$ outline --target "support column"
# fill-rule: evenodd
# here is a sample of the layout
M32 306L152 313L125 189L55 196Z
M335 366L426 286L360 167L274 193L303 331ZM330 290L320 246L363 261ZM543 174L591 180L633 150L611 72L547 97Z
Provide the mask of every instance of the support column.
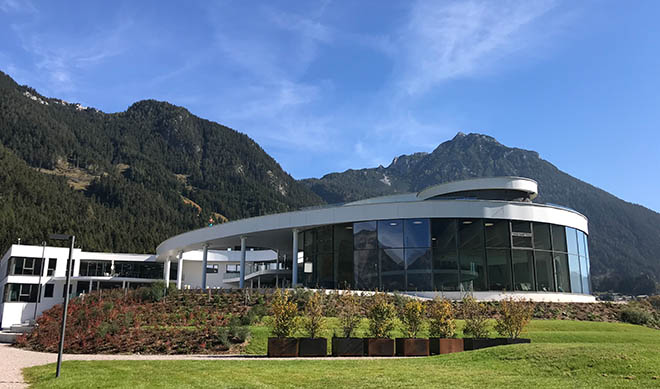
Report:
M171 258L168 256L165 262L164 267L164 280L166 284L166 288L169 288L170 273L171 263Z
M182 286L183 264L183 253L184 252L180 251L178 257L177 279L177 289L181 290Z
M292 234L293 232L292 265L292 287L295 288L298 283L298 267L297 263L298 257L298 230L293 228Z
M207 286L207 266L208 248L208 244L204 244L203 248L202 269L202 281L201 286L203 290L205 290Z
M241 236L241 246L240 269L240 273L239 288L243 289L245 285L244 286L245 282L246 252L246 239L248 239L244 236Z

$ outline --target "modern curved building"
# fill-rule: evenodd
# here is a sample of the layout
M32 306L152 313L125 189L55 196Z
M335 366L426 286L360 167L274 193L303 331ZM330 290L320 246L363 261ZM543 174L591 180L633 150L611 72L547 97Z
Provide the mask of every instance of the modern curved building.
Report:
M184 253L202 250L201 286L206 287L206 261L209 251L241 249L239 274L224 278L223 285L245 287L248 280L251 284L288 286L300 284L312 288L398 291L430 296L439 293L456 299L467 290L482 299L495 299L508 294L520 294L536 300L561 301L595 301L591 294L587 218L576 211L560 206L532 202L538 194L537 183L531 179L516 177L495 177L452 182L430 187L419 192L373 198L345 204L310 208L297 211L244 219L189 232L167 239L157 249L157 256L169 270L171 261L178 261L178 273L182 274ZM272 249L278 257L248 269L244 259L249 249Z

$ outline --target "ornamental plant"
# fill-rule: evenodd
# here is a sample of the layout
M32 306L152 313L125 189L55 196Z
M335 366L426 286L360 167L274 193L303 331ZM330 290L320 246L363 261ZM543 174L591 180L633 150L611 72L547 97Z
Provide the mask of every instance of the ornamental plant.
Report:
M440 298L438 295L431 303L429 309L429 317L430 321L429 328L429 333L431 337L448 338L452 338L456 337L456 324L454 316L454 310L451 302L445 298Z
M390 336L390 332L394 329L394 320L396 316L396 310L393 304L389 301L384 293L376 293L373 297L372 304L367 312L367 316L369 320L369 332L372 337L377 338L387 338Z
M360 308L357 297L349 290L346 290L339 298L339 310L338 317L344 338L351 337L360 322Z
M526 326L531 320L536 305L524 299L518 299L513 297L509 297L500 301L499 308L500 317L496 321L495 330L501 335L505 337L518 338Z
M410 338L416 338L418 333L421 329L423 325L425 312L425 308L423 304L418 300L412 299L404 305L403 314L401 320L405 327L406 332L406 336Z
M302 325L305 330L311 338L316 338L325 326L325 318L323 315L323 296L321 292L313 292L305 305L305 316Z
M488 318L485 305L482 303L477 302L475 298L471 296L465 296L462 301L463 305L463 313L465 321L465 327L463 331L465 335L468 335L475 338L487 338L489 334L488 325Z
M271 303L272 327L272 334L279 338L289 337L295 330L297 326L296 315L297 317L297 305L292 300L288 291L277 289Z

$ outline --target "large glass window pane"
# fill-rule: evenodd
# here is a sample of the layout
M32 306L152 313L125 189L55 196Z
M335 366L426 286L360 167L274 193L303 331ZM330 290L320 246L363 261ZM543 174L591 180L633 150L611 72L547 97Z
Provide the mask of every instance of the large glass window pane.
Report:
M341 289L352 288L354 280L353 255L353 228L352 224L334 225L334 249L333 253L334 257L334 262L336 267L337 281L337 287Z
M317 251L317 231L314 229L305 231L304 232L303 247L306 255L314 255Z
M589 278L588 259L585 257L580 256L581 277L582 285L582 293L589 294L590 294L589 282Z
M378 249L377 230L377 225L376 221L371 221L367 222L353 223L354 245L355 250L369 249Z
M570 282L571 288L571 292L576 293L582 293L581 278L579 263L579 257L573 254L569 254L568 258L569 258Z
M526 233L531 234L532 230L531 229L531 222L525 221L513 221L512 220L511 225L512 232L521 233Z
M379 281L378 272L379 268L378 264L379 260L379 255L378 250L354 250L354 262L355 288L358 290L374 290L379 288Z
M484 251L484 238L482 220L480 219L467 219L463 220L459 220L458 226L459 238L459 249L478 250Z
M587 234L583 234L584 240L584 248L585 252L584 256L586 256L589 260L589 253L588 242L588 238Z
M534 280L533 257L533 251L529 250L513 250L512 254L513 272L514 290L519 291L531 291L535 290Z
M566 239L566 232L565 227L556 225L552 225L551 232L552 230L553 251L567 252Z
M576 230L577 234L577 235L578 255L582 256L586 256L585 245L584 237L584 233L580 230Z
M436 248L456 250L456 219L432 219L431 223L432 247Z
M537 284L537 290L547 292L555 292L553 270L552 253L543 251L535 251Z
M568 257L566 254L554 253L554 260L556 276L557 288L557 292L570 293L570 273L568 263Z
M526 248L532 248L532 237L530 236L512 236L512 241L513 247Z
M484 220L484 224L486 240L486 247L505 248L510 248L510 242L509 221L505 220Z
M458 275L458 256L456 248L449 249L433 248L433 263L434 285L434 289L441 291L455 291L459 290L458 285L459 276Z
M566 234L568 253L573 254L578 254L577 232L574 228L566 227Z
M317 255L317 267L316 286L327 289L334 288L334 272L333 257L332 253L323 253Z
M404 253L403 249L382 249L380 251L382 288L385 290L393 291L400 290L398 291L405 290L405 268Z
M378 242L380 248L403 248L403 220L383 220L378 222Z
M487 256L488 272L489 290L510 291L512 290L511 283L511 270L510 249L487 249Z
M324 226L317 229L317 253L328 253L332 252L333 227L330 225Z
M404 239L405 247L420 247L418 248L430 247L430 234L429 219L406 219L404 222Z
M405 251L406 272L407 278L407 290L429 291L433 290L432 283L431 254L431 250L427 248L423 249L407 249Z
M551 244L550 225L543 223L533 223L534 245L535 249L547 250L551 250L552 248Z
M463 249L459 250L460 266L460 279L464 289L469 290L480 291L487 290L485 271L485 253L483 248L478 250Z

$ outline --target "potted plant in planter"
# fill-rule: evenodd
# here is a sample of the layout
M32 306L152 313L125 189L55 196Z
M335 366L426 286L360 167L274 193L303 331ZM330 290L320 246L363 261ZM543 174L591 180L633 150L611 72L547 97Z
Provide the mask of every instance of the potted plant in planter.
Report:
M362 338L352 337L353 334L360 322L360 309L358 301L354 294L347 289L339 298L340 309L338 313L338 317L343 337L334 336L332 340L332 356L360 356L364 355L364 347Z
M401 320L405 327L405 331L407 338L396 338L396 355L403 356L429 356L429 339L421 338L416 338L423 325L425 308L419 300L414 299L409 301L404 305Z
M456 338L456 325L454 317L454 310L451 302L445 298L436 297L431 303L429 309L429 317L430 321L429 330L430 337L429 342L429 350L431 355L459 352L464 350L463 339Z
M498 338L501 344L507 344L530 343L532 340L519 337L526 326L531 320L535 307L534 303L521 299L517 299L513 297L509 297L500 301L499 306L499 311L500 317L496 319L495 330L505 338Z
M299 351L298 355L302 357L318 357L327 355L327 339L323 337L318 337L325 326L325 317L323 316L322 293L317 291L311 294L305 306L305 315L303 319L302 327L307 333L309 337L305 338L299 338Z
M383 293L376 293L373 297L373 301L367 313L369 321L369 331L371 338L364 338L364 354L371 356L394 356L394 340L390 338L390 333L393 329L396 310L393 304L387 300L387 296Z
M469 337L464 337L464 350L474 350L482 348L496 346L500 344L499 340L492 338L488 338L489 333L486 309L483 303L479 303L471 296L465 296L462 301L465 324L463 334Z
M268 357L294 357L298 356L298 339L290 336L295 331L296 325L297 306L291 299L288 291L278 289L275 293L274 297L271 303L272 327L272 333L274 337L268 337Z

